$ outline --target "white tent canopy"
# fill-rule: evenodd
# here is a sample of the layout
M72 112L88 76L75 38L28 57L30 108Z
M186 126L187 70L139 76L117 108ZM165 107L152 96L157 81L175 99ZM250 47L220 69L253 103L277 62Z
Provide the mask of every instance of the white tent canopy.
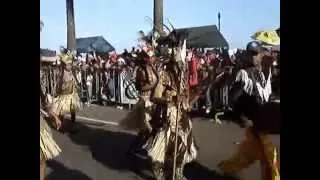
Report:
M57 58L56 56L52 57L45 56L41 56L40 60L43 62L54 62L52 63L56 62Z

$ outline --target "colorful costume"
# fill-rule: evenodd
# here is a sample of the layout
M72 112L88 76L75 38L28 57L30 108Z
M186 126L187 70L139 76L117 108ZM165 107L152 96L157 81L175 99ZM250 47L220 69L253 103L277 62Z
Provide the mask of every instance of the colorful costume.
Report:
M183 179L183 168L185 164L190 162L196 158L197 152L192 133L192 124L187 114L189 107L188 83L185 68L180 69L178 63L183 64L185 57L185 49L186 43L180 43L180 39L176 37L177 33L173 33L165 37L161 37L157 39L157 43L152 43L156 39L148 37L141 38L140 44L143 51L144 57L149 62L137 71L136 86L141 92L141 98L135 109L128 116L125 121L120 122L123 126L139 128L141 132L147 132L148 136L145 147L152 162L152 166L155 177L159 180L165 179L171 173L173 162L176 162L175 174L178 179ZM158 68L153 67L156 53L159 59L164 59L166 60L156 62ZM169 49L159 46L159 50L154 44L169 45ZM177 136L177 152L175 158L175 142ZM182 80L177 77L177 74L181 75ZM129 124L129 120L131 120L131 126Z
M65 65L62 70L58 84L57 95L58 96L54 99L53 108L53 112L59 116L63 115L67 113L74 113L80 110L80 99L78 93L76 79L70 67L71 65L72 67L73 60L73 56L69 54L62 54L61 57L61 62ZM69 69L66 67L69 66Z
M279 167L278 154L276 146L268 139L267 135L263 133L255 134L253 133L252 129L246 129L246 133L245 140L240 144L238 149L235 155L233 155L230 159L223 161L220 167L223 172L232 174L240 171L247 168L251 165L257 160L261 161L262 175L262 180L280 180L280 172Z
M277 149L275 145L269 140L267 135L253 125L253 127L246 129L246 139L240 144L237 152L234 156L227 160L222 162L219 167L225 173L229 173L231 174L236 173L252 164L257 160L260 160L262 167L262 180L280 180L280 176L279 165L277 154ZM245 70L240 70L237 75L236 80L235 87L238 86L240 90L244 93L239 96L235 108L236 108L237 116L243 114L251 120L255 120L258 116L259 108L264 104L268 103L271 92L271 71L269 71L268 79L265 79L264 73L255 69L256 68L252 68Z
M131 150L135 150L144 144L146 140L150 137L150 134L154 127L153 126L151 121L154 116L155 108L155 104L151 100L151 96L158 81L157 73L154 67L150 63L145 62L137 69L136 76L136 87L140 93L140 98L134 109L129 113L125 119L120 122L121 126L127 129L133 129L139 131L137 140L132 144ZM143 61L142 59L138 61Z
M183 172L184 165L195 159L197 155L197 150L192 133L192 124L187 113L189 109L189 102L187 90L188 85L188 81L184 78L182 76L186 77L186 73L182 70L178 70L178 66L176 62L174 62L177 58L176 57L166 65L164 71L159 74L159 81L155 90L153 97L154 100L157 105L157 108L161 107L161 110L157 111L157 122L161 121L160 126L155 133L154 139L150 139L147 146L148 154L152 160L154 173L157 179L163 179L171 173L175 173L178 179L184 179ZM175 146L176 132L177 134L177 143L176 166L176 172L171 172L174 159ZM175 49L171 53L178 53ZM179 79L179 75L181 75L181 79Z
M151 121L154 117L156 107L154 103L152 102L151 97L157 84L158 80L157 71L153 61L154 55L151 39L145 36L141 30L140 34L139 45L143 51L135 54L135 60L138 66L135 75L136 79L135 85L140 94L139 102L138 102L133 110L129 113L125 119L120 122L120 125L127 129L133 129L139 131L136 140L132 143L130 147L129 152L136 152L145 148L142 147L151 136L151 133L155 128Z

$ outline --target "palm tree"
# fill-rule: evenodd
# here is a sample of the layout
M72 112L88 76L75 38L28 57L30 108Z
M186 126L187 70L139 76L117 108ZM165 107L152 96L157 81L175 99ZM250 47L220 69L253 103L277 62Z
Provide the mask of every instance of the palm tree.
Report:
M66 0L66 4L67 22L67 48L72 51L76 50L76 42L75 29L74 12L74 1L72 0Z

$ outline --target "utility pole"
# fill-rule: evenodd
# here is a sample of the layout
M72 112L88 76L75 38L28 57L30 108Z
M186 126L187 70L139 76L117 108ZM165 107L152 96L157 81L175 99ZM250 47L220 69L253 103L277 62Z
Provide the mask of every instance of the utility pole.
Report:
M72 52L76 50L76 41L75 28L74 11L74 1L72 0L66 0L66 4L67 22L67 48L72 51Z
M154 0L154 7L153 11L154 15L153 19L154 23L154 30L156 30L161 31L158 33L162 33L163 31L163 0Z

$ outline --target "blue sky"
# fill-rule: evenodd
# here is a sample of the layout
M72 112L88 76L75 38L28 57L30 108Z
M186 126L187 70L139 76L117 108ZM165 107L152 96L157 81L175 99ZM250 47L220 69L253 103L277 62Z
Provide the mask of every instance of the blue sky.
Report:
M246 43L251 40L250 37L253 33L259 30L266 30L276 28L280 26L280 0L163 0L164 4L164 19L167 17L176 28L207 25L214 24L218 24L217 15L220 10L221 16L221 31L229 43L231 48L245 47ZM76 37L84 37L102 35L120 52L125 48L129 49L136 44L137 34L139 30L149 31L153 26L145 20L146 15L153 18L153 0L74 0L75 15L76 33ZM40 19L44 21L45 26L41 34L41 47L57 50L60 45L66 45L66 9L65 0L40 0Z

